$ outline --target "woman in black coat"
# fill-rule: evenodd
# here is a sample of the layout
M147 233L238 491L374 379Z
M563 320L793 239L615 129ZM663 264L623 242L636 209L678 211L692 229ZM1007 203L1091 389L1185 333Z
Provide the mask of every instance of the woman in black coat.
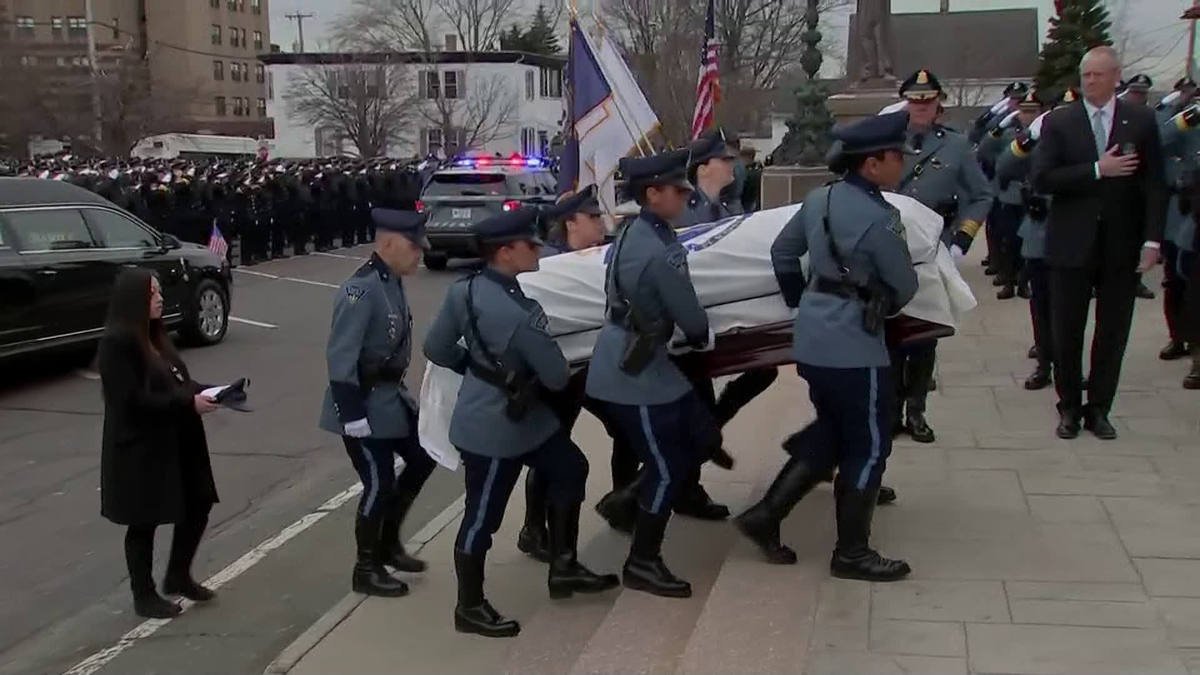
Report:
M125 550L136 614L149 618L168 618L179 614L181 607L157 594L151 572L155 529L159 524L173 523L175 527L163 592L169 595L180 595L197 602L211 600L216 594L192 580L190 568L213 504L218 501L201 416L219 407L215 401L198 393L204 388L192 380L163 327L161 286L152 271L131 268L119 275L112 293L107 324L98 354L105 409L101 466L102 515L115 523L127 526Z

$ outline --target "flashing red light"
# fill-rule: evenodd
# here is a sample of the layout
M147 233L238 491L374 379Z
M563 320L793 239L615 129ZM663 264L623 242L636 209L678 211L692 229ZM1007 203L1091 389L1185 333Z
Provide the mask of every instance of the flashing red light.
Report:
M476 161L476 165L480 167L485 167L491 164L491 158L480 158Z
M418 200L415 205L417 213L424 213L425 209L425 202Z
M515 200L510 200L504 202L502 206L503 211L508 212L513 211L520 208L520 202Z
M514 157L509 160L509 164L512 166L525 166L525 160L520 157Z

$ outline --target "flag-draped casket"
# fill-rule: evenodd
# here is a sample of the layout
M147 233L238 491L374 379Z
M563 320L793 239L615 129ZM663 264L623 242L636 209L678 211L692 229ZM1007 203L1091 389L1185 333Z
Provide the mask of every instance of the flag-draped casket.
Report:
M770 246L780 231L801 206L792 205L689 228L678 235L688 252L689 271L698 296L718 337L715 351L699 356L712 375L725 375L757 367L781 365L790 361L792 321L796 313L783 303L770 260ZM919 283L918 293L897 318L889 319L889 341L948 336L954 332L960 315L976 306L974 297L957 270L947 249L938 242L944 224L941 216L907 196L885 193L887 200L900 210ZM612 247L602 246L543 259L539 270L518 277L525 294L541 303L549 319L548 330L571 363L586 363L604 320L606 260ZM421 396L421 441L434 458L453 469L458 460L445 435L459 380L456 374L433 365L427 368Z

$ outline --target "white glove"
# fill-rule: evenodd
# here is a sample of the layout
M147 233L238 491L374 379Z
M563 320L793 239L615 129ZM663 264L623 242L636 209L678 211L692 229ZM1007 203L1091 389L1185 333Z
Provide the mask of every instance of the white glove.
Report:
M1178 90L1175 90L1163 97L1160 102L1160 105L1164 107L1171 105L1182 96L1182 92Z
M1014 125L1016 122L1019 111L1012 111L1000 123L998 128L1002 129L1006 129Z
M715 335L710 325L706 344L701 347L696 347L687 342L681 331L676 326L676 331L667 347L668 354L679 355L694 351L697 352L707 352L712 350L715 346Z
M991 107L990 111L993 115L997 115L1008 109L1011 103L1011 99L1006 96Z
M1040 114L1030 125L1029 130L1030 137L1035 141L1039 140L1042 126L1046 115L1048 115L1050 111Z
M903 100L884 107L880 110L878 114L883 115L906 110L908 106L908 100Z
M950 251L953 260L956 264L962 261L966 257L966 253L960 248L958 244L952 244L950 247Z
M715 347L715 334L710 324L708 332L707 341L703 347L696 348L696 351L701 352L711 352Z
M367 417L344 424L344 435L354 438L365 438L371 436L371 429Z

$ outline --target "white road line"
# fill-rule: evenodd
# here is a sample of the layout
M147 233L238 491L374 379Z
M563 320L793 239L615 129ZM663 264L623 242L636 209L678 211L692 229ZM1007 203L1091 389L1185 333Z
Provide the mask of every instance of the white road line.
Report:
M228 316L229 321L267 329L276 329L280 327L273 324L251 320L233 316Z
M281 278L277 275L270 274L257 271L247 270L240 267L234 267L233 271L254 276L272 279L278 279Z
M312 255L349 260L364 261L368 259L367 257L338 254L323 252L312 252Z
M281 277L282 280L305 284L336 289L341 285L290 277Z
M294 522L269 539L261 543L204 582L205 586L216 589L228 583L261 562L270 552L279 548L360 494L363 488L361 483L355 483L322 504L313 511ZM151 636L174 619L149 619L129 631L114 644L93 654L62 674L64 675L92 675L141 640ZM406 547L416 552L459 515L465 507L465 496L461 496L433 519L406 543ZM194 605L191 601L184 599L179 601L185 613ZM397 458L396 465L398 470L404 464Z

